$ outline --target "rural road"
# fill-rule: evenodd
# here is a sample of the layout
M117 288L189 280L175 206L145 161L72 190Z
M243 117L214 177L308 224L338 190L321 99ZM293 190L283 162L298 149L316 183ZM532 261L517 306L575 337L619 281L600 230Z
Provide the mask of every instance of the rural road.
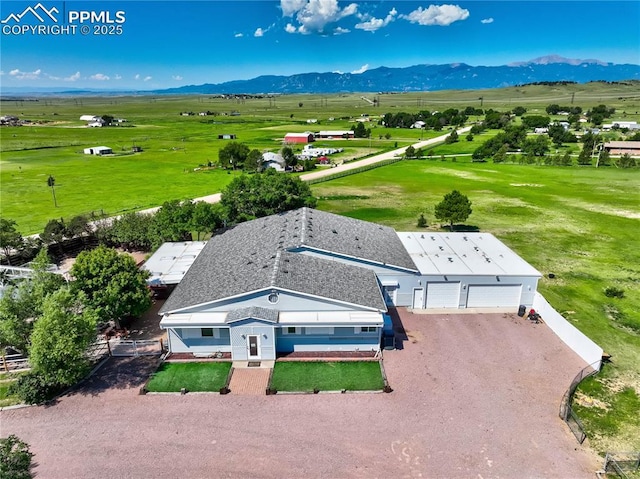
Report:
M407 147L403 147L364 159L352 162L342 164L336 167L324 169L301 175L300 179L304 181L308 181L355 169L368 165L391 159L398 156L403 155ZM415 149L430 147L444 142L449 133L419 142L413 145ZM210 195L194 199L195 202L202 201L209 203L216 203L220 201L221 195L220 193ZM470 131L471 127L465 127L457 130L458 135L464 134ZM155 213L160 207L155 207L150 209L139 211L142 213Z

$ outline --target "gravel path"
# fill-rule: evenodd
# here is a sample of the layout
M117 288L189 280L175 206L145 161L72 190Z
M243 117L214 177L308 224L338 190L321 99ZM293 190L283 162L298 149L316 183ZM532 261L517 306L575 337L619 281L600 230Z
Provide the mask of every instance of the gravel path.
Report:
M591 478L599 465L586 448L580 447L558 415L560 397L583 364L544 324L533 325L514 315L415 315L399 310L406 335L399 334L401 350L385 351L384 367L394 392L390 394L284 395L254 397L226 395L137 395L140 387L154 365L153 360L140 358L111 360L91 381L53 406L1 411L0 435L16 434L31 445L38 478L248 478L420 478Z

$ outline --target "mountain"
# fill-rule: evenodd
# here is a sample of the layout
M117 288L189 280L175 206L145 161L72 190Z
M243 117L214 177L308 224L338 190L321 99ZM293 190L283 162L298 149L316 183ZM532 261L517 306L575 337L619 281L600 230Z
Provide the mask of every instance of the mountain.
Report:
M530 83L567 81L572 82L640 80L640 65L607 63L597 60L587 60L569 59L555 55L551 55L523 62L500 66L472 66L462 63L435 65L424 64L401 68L380 67L357 74L332 72L295 74L288 76L267 75L247 80L239 80L216 84L191 85L151 92L155 94L225 94L244 93L248 94L267 93L327 93L377 91L391 92L414 91L429 91L451 89L476 89L497 88Z

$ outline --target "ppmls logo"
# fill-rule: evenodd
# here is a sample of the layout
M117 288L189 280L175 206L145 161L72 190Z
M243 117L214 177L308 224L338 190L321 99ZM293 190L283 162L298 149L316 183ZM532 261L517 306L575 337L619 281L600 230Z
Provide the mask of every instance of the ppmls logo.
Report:
M47 8L40 2L33 6L29 6L21 12L12 12L0 21L3 35L74 35L78 33L85 35L119 35L123 33L122 26L126 21L125 12L120 10L115 12L107 10L100 11L88 10L70 10L61 14L59 9L55 7Z

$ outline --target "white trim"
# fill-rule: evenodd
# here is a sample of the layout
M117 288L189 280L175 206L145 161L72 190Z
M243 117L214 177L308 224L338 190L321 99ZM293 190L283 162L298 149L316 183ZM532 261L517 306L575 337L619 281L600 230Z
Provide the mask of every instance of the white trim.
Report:
M413 288L412 295L412 308L415 309L422 309L424 308L425 296L425 289L423 288ZM416 305L416 300L415 302L416 296L416 291L421 291L422 293L422 297L421 304L417 306Z
M284 326L280 328L283 335L301 335L302 333L302 327L290 326ZM295 329L294 330L294 332L287 331L291 328Z
M329 255L351 260L356 260L357 262L394 269L398 269L404 271L414 273L421 273L416 269L410 269L405 267L364 258L360 257L353 256L342 253L338 253L331 251L305 245L301 245L300 247L292 248L293 251L298 250L304 250L317 252L321 253L325 253Z
M247 352L247 356L248 360L253 360L262 358L261 357L261 339L259 334L249 334L251 335L247 335L246 342ZM257 355L253 357L250 353L251 349L250 348L250 338L252 338L253 337L257 338L256 339Z

